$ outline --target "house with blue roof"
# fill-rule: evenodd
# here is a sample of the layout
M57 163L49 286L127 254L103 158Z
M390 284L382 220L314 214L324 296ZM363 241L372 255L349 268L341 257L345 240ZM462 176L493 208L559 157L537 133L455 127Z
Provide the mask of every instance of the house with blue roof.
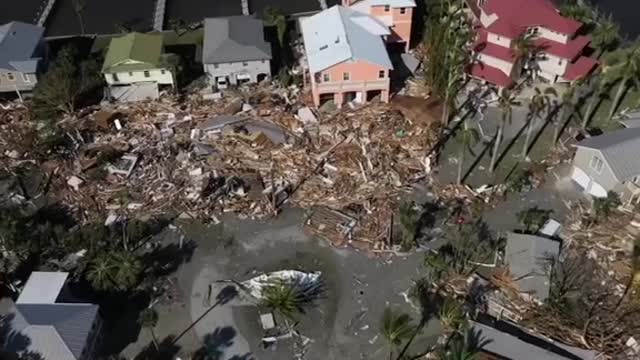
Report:
M0 26L0 92L11 92L32 91L38 80L38 75L44 67L46 58L46 45L43 39L44 28L42 27L21 22L14 21Z

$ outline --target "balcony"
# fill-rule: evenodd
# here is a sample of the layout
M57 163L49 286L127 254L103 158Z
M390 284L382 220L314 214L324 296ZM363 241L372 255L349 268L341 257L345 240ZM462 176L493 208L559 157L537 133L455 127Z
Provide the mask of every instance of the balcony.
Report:
M321 83L317 84L318 92L322 93L359 91L378 90L388 90L389 86L389 79L375 79L377 80L359 81L353 81L333 82Z

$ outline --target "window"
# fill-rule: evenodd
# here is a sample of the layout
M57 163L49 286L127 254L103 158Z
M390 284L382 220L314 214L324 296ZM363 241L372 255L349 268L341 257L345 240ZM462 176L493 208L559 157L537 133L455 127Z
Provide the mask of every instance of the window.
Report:
M215 64L213 65L214 69L218 69L219 68L219 64Z
M133 77L133 72L129 72L128 75L131 77Z
M148 78L149 76L150 78L150 72L148 71L144 71L144 77Z
M13 73L10 72L6 74L7 80L11 81L15 81L15 77Z
M323 80L321 81L325 82L329 82L330 80L330 74L326 73L324 74L323 75Z
M119 82L119 79L116 73L113 73L112 76L112 81L115 82Z
M30 83L28 82L32 82L31 81L28 74L22 73L22 78L23 82Z
M385 78L385 72L384 70L380 70L378 75L380 79Z
M164 75L166 74L166 70L161 70L161 74Z
M263 64L267 61L263 59L262 61L261 59L261 63L263 63Z
M632 180L633 183L637 185L640 185L640 174L639 176L635 176Z
M350 73L346 72L344 73L343 74L343 80L347 81L350 80Z
M406 8L402 7L401 9L400 7L400 14L405 14L406 12Z
M387 12L391 11L390 10L390 5L385 5L384 7L384 11Z
M496 38L499 42L501 39L501 37L500 36L496 36Z
M242 63L243 67L247 67L248 65L248 63L246 62L244 62Z
M595 170L599 173L601 173L604 164L603 160L596 156L593 156L590 162L590 167Z
M563 60L561 59L559 59L558 64L558 65L562 65L563 64Z

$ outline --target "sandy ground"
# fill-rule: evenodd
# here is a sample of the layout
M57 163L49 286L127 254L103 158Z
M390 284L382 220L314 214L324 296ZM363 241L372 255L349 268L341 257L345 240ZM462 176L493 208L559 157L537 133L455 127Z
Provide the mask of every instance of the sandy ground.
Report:
M305 359L388 359L388 347L379 335L381 317L385 306L390 305L417 315L406 302L402 294L420 274L422 254L415 254L407 257L373 258L353 250L330 248L324 241L306 236L302 230L302 211L288 210L270 222L241 221L232 216L215 226L191 225L184 227L188 238L193 239L198 246L191 260L179 270L177 277L184 294L190 319L196 319L209 309L222 285L214 287L209 300L209 284L217 280L232 279L242 281L264 272L285 269L322 272L327 286L326 297L301 317L297 329L311 340ZM229 303L215 307L194 327L194 336L201 340L210 333L221 359L291 359L291 344L284 343L274 350L261 350L260 341L261 333L255 308L235 299ZM425 347L435 340L440 330L438 322L432 321L415 343ZM194 345L181 343L183 350Z

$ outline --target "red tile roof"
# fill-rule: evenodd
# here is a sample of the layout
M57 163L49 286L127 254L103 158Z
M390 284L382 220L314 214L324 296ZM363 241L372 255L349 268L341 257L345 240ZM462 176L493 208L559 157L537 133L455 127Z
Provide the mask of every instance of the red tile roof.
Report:
M487 15L496 14L499 19L489 26L491 32L495 32L507 36L516 36L522 33L527 27L536 26L540 26L564 34L573 35L582 25L580 22L570 19L564 17L559 14L556 8L550 0L488 0L482 8Z
M504 47L500 45L492 43L487 41L488 35L486 30L481 30L478 32L478 36L473 48L474 51L480 53L494 57L509 62L513 62L515 58L515 54L511 48Z
M534 41L534 45L539 49L537 50L572 61L579 55L581 54L584 49L591 41L589 37L585 36L579 36L574 39L570 40L565 44L544 38L538 38Z
M514 83L512 79L506 74L499 69L496 68L483 63L475 63L470 67L469 73L474 77L485 80L493 84L503 87L510 87Z
M570 63L567 68L563 77L565 79L571 81L579 79L589 74L599 63L594 59L587 57L581 56L574 63Z

